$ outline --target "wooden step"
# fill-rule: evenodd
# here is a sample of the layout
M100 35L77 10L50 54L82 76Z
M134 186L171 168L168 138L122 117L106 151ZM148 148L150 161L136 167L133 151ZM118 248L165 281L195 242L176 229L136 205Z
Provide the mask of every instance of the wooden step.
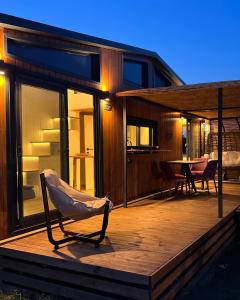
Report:
M42 129L42 133L43 143L44 141L55 142L60 142L60 129Z

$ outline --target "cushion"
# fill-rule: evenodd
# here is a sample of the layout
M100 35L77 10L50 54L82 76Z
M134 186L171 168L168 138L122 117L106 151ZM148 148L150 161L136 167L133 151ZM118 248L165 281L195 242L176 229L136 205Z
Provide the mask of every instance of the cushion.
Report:
M223 158L223 167L231 167L240 166L240 151L223 151L222 160ZM218 159L218 153L216 152L211 152L210 154L210 158L213 159Z
M101 214L104 212L104 208L107 201L109 201L109 209L111 210L113 206L111 201L105 197L103 198L99 198L84 194L74 189L65 182L58 177L56 172L49 169L44 171L44 174L46 179L46 183L49 193L50 198L53 204L61 213L65 217L69 217L75 220L81 220L89 218L95 215Z
M197 170L195 171L191 171L192 175L195 177L201 177L202 176L204 171Z
M186 179L186 176L182 174L175 173L174 176L176 179Z
M194 158L193 160L199 161L201 163L197 164L193 164L191 168L191 170L196 171L204 171L205 167L206 168L208 160L207 158L202 157L200 158Z

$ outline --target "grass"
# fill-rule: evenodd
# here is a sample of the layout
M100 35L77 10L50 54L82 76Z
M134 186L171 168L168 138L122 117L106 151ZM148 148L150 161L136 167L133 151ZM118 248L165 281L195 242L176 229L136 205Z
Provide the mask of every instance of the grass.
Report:
M16 291L12 293L5 293L1 291L0 292L0 300L52 300L57 299L50 296L43 294L32 294L28 296L23 296L22 292Z

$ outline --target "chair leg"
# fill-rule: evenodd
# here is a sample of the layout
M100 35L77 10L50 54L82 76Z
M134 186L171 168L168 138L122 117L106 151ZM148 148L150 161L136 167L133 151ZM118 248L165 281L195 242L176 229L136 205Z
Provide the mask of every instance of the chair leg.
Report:
M180 183L178 182L176 182L175 189L175 194L177 194L179 186Z
M106 230L108 225L109 211L109 201L106 202L104 209L104 213L102 227L100 231L94 232L86 235L69 231L66 231L62 222L62 218L60 212L59 215L59 225L61 230L64 234L64 238L59 240L55 240L53 236L51 222L49 209L47 192L45 178L43 173L40 175L42 191L43 200L45 216L48 236L49 242L54 245L54 249L56 250L58 249L60 245L67 243L71 241L77 241L88 242L93 244L97 247L99 247L99 245L103 240L105 237ZM98 238L93 239L93 237L97 237L95 236L99 236Z
M183 192L183 188L184 184L182 181L181 186L181 194Z
M202 184L201 189L204 190L204 180L202 180L201 183Z
M206 179L207 191L208 189L208 194L210 194L209 185L208 179L207 181Z
M215 188L216 192L217 195L218 193L218 191L215 178L213 178Z
M189 196L191 193L191 185L190 181L186 182L188 183L189 192Z

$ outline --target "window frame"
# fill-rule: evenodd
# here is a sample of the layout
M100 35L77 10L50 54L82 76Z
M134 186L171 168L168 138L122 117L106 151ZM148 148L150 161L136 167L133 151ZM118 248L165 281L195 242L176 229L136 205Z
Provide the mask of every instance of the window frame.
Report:
M148 79L149 75L149 71L148 62L140 60L134 59L128 57L124 57L123 60L123 80L125 84L135 87L140 88L147 88L149 85ZM124 70L124 66L125 62L131 63L133 64L137 64L141 65L142 69L141 74L142 80L142 84L139 84L133 81L127 80L124 75L125 74Z
M127 146L127 149L150 149L157 148L158 146L158 122L154 120L145 119L134 117L127 117L127 126L136 126L136 146ZM140 142L140 128L142 127L147 127L150 129L149 140L149 145L141 145Z

